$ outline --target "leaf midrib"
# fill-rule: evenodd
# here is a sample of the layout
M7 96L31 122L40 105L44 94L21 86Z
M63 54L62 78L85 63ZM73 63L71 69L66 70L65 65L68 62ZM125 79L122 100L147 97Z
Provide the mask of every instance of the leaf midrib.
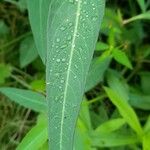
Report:
M63 132L64 116L65 112L66 100L67 98L68 84L70 76L72 61L74 53L75 47L75 43L78 30L79 21L81 8L81 0L78 0L77 3L77 10L76 14L75 25L73 35L71 47L70 56L69 62L66 79L65 85L64 96L63 101L62 112L61 123L60 138L60 150L62 149Z

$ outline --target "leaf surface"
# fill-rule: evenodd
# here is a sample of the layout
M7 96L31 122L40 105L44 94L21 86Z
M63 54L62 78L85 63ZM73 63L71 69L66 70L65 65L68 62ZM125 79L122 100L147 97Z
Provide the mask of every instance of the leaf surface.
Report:
M47 68L46 72L47 88L47 98L49 109L48 116L49 114L49 132L50 148L57 150L71 150L73 146L73 141L74 131L79 110L85 88L86 78L92 57L95 47L97 38L99 33L99 27L102 19L104 8L104 0L61 0L58 1L52 0L49 6L47 25Z
M30 109L34 110L38 112L45 112L47 111L47 107L46 103L45 98L43 95L32 91L20 89L14 88L3 87L5 88L0 88L0 92L7 96L8 97L15 102L16 102L21 105Z

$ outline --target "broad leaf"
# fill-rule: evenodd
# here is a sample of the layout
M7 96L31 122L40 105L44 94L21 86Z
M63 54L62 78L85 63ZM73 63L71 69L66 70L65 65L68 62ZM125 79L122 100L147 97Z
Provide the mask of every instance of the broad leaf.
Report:
M138 119L137 116L132 108L127 102L127 100L120 98L121 97L117 94L118 93L110 88L105 87L105 90L108 96L112 102L118 109L120 113L124 118L126 121L137 134L141 137L143 135L143 131L140 124Z
M34 110L38 112L45 112L47 111L47 107L46 103L45 98L43 95L32 91L20 89L14 88L3 87L5 88L0 88L0 92L2 93L15 102L16 102L21 105L30 109Z
M62 0L56 1L52 0L50 4L47 2L49 6L47 25L47 71L46 79L47 85L47 97L49 112L48 111L49 119L49 131L50 149L71 150L73 145L73 138L75 126L81 103L85 87L86 78L92 57L96 42L99 32L99 27L102 19L104 8L104 0L90 0L86 1L80 0Z

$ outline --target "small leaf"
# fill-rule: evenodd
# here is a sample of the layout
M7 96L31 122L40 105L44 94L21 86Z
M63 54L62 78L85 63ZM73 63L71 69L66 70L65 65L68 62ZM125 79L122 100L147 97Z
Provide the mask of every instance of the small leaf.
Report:
M132 65L127 56L125 52L122 51L117 49L113 49L113 56L116 61L125 66L131 69L132 69Z
M0 92L7 96L9 98L13 101L16 102L21 105L28 108L38 112L46 112L47 110L47 105L45 99L45 97L43 95L32 91L20 89L14 88L3 87L5 88L0 88Z
M43 118L39 120L41 121L37 123L38 124L34 126L27 134L23 139L19 145L18 146L16 150L39 150L40 147L47 141L48 137L48 130L47 121L44 119L48 116L42 115L44 116L40 118Z
M148 12L143 13L128 19L124 20L123 24L124 23L125 24L138 20L144 20L142 19L146 20L144 19L150 20L150 11L146 11Z
M116 119L110 120L106 122L105 122L95 129L97 130L94 131L94 135L102 134L105 133L109 133L119 129L120 128L126 123L124 119L120 118Z
M104 87L106 88L104 88L108 96L112 102L118 109L120 113L126 121L135 132L141 137L142 137L143 133L143 131L140 124L136 114L132 108L127 102L127 100L120 98L121 97L117 94L118 93L110 88Z
M26 38L21 42L20 49L20 64L22 68L26 66L32 62L32 61L36 59L38 55L35 45L34 41L32 36L30 36Z
M101 42L97 42L96 47L96 51L101 51L109 49L109 45L105 43Z
M144 12L146 11L146 7L145 0L137 0L138 3L143 13Z

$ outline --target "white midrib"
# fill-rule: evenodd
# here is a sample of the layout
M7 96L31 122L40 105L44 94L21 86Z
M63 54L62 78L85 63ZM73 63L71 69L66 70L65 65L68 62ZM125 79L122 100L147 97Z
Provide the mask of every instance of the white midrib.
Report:
M62 149L63 135L63 129L64 119L65 109L67 94L68 88L68 84L69 80L72 61L75 48L76 35L77 35L78 28L80 15L81 7L81 0L76 0L77 4L77 10L76 14L75 25L73 35L71 47L71 49L69 63L68 69L67 72L65 87L64 94L63 102L62 111L62 115L61 120L62 118L61 122L60 131L60 150Z

